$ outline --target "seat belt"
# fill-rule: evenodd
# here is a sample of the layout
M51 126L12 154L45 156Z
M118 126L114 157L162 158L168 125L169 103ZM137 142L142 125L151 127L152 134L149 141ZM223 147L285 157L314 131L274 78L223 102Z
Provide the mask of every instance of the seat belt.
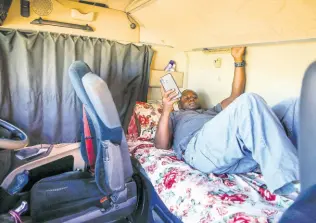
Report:
M94 173L96 157L94 150L93 141L93 137L91 136L91 132L87 116L86 111L83 104L83 115L84 133L85 145L88 159L89 165L91 169L92 172Z

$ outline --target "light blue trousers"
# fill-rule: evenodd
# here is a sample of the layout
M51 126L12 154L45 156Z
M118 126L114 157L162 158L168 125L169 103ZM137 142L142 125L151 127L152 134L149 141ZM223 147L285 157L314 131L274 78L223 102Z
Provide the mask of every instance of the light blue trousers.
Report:
M293 126L297 122L294 116L298 117L295 112L299 108L295 100L286 101L271 109L260 96L250 93L244 93L213 119L205 124L194 136L189 143L183 157L188 164L204 173L213 173L217 174L226 173L243 173L253 171L259 165L269 190L274 191L290 183L299 179L299 168L296 145L297 139L297 125Z
M272 107L272 109L282 124L285 130L287 135L295 147L298 148L298 142L299 122L299 100L296 98L291 98L286 100L285 100Z

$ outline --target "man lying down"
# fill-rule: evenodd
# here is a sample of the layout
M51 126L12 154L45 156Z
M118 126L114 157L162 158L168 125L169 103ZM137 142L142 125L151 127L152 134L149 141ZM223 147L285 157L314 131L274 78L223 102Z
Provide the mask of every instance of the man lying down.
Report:
M185 90L179 102L180 111L173 111L173 104L177 101L175 92L162 90L163 98L163 112L159 121L155 139L155 146L160 149L166 149L173 148L179 159L182 159L192 167L202 172L219 174L228 173L244 173L254 171L259 165L269 191L295 199L299 187L298 178L299 167L296 147L296 130L297 126L294 121L294 109L298 108L294 101L290 104L286 102L278 105L271 109L260 96L250 93L244 93L246 79L243 59L245 47L232 48L232 53L235 63L235 69L231 95L213 108L206 110L201 108L197 94L191 90Z

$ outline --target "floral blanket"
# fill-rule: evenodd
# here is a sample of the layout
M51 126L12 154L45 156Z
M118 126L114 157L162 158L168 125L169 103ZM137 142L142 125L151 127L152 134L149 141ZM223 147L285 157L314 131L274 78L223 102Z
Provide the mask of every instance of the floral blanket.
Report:
M130 152L141 164L160 197L170 211L176 216L184 222L193 223L223 222L228 223L254 223L277 222L283 213L293 202L287 198L273 194L266 188L262 175L254 172L246 174L229 174L217 175L211 174L207 175L193 169L188 165L182 161L177 159L173 151L161 150L156 149L152 143L140 138L133 140L131 136L128 140Z

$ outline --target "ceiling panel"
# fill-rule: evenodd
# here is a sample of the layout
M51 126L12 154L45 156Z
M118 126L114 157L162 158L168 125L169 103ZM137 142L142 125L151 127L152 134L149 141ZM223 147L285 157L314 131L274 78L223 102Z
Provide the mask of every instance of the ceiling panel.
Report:
M102 3L107 4L110 8L118 10L125 11L125 8L134 0L86 0L90 2ZM78 0L67 0L70 1L80 1ZM60 0L58 1L62 1L64 0Z
M216 47L247 44L276 42L307 39L316 37L316 0L233 0L153 0L151 3L132 13L135 18L140 21L147 33L150 33L162 42L172 45L180 49L187 50L208 47Z

